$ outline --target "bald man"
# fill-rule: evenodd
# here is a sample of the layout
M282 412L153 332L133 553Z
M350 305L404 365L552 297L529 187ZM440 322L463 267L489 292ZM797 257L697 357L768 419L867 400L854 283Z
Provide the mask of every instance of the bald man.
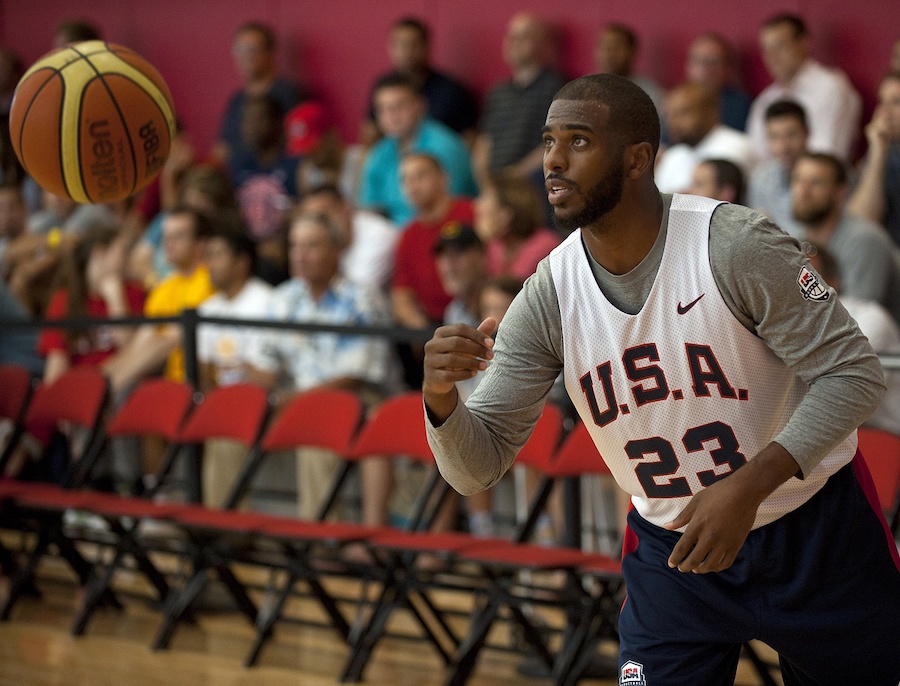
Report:
M728 160L738 165L746 175L753 166L754 158L750 142L746 135L721 123L718 95L711 88L699 83L685 83L673 89L665 99L665 112L669 135L672 145L661 155L656 170L656 182L662 192L684 192L690 185L695 168L703 160L716 158Z
M565 82L562 76L550 66L555 58L555 48L552 29L548 23L535 14L524 12L513 16L509 22L503 42L503 57L512 74L510 79L493 87L488 94L473 155L476 173L481 184L491 175L507 169L526 177L540 171L542 162L541 130L548 107L555 93Z

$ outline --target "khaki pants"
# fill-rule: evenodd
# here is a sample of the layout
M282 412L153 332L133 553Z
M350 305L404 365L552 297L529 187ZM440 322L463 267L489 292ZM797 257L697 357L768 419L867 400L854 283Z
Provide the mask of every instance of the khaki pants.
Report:
M340 457L333 452L325 449L312 447L304 447L296 450L296 470L298 509L299 516L304 519L315 519L324 500L332 485L341 463ZM340 515L339 506L334 515Z
M241 443L226 439L212 439L205 443L204 454L202 466L202 482L203 504L208 507L222 507L240 471L248 452L247 448ZM239 509L246 509L244 502L239 504Z

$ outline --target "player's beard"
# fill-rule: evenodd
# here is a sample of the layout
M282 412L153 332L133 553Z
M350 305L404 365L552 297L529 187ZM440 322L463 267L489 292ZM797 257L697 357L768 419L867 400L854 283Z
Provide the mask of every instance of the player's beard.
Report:
M589 225L597 221L614 208L620 201L623 193L624 183L624 177L622 173L622 157L618 155L602 179L585 193L575 184L575 190L584 202L583 208L576 213L566 217L560 217L555 207L553 215L554 222L558 229L567 233L581 227Z

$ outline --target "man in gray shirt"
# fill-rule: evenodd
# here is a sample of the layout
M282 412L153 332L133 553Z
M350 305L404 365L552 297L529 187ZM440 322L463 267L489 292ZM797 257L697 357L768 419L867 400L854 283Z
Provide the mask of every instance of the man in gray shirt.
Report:
M798 158L791 172L791 194L793 214L803 232L803 239L828 248L837 261L844 295L880 303L900 324L900 249L881 226L863 217L852 215L844 211L843 202L846 195L847 182L844 166L836 157L823 153L805 153Z
M463 494L492 486L511 464L533 428L556 375L563 369L570 395L608 466L636 504L628 522L639 543L625 551L622 568L630 595L620 615L620 667L641 669L648 684L732 684L742 643L758 637L777 649L791 684L850 683L864 672L869 683L895 684L900 676L896 620L900 607L900 560L859 486L868 474L855 452L854 430L876 406L884 390L882 373L872 349L832 293L811 269L794 241L752 210L686 196L660 195L652 177L660 126L650 98L627 80L611 75L592 75L569 83L553 99L544 130L544 173L557 224L575 233L540 265L510 309L493 343L494 320L440 328L426 347L424 394L429 438L443 475ZM455 384L486 368L486 376L466 404L460 403ZM690 329L690 317L713 310L716 329ZM733 427L719 421L696 426L687 406L701 415L726 413ZM690 374L656 352L687 352ZM766 387L753 386L755 375L767 376ZM644 334L650 339L636 349L631 343ZM854 635L854 650L846 651L846 636ZM684 293L665 289L687 283Z

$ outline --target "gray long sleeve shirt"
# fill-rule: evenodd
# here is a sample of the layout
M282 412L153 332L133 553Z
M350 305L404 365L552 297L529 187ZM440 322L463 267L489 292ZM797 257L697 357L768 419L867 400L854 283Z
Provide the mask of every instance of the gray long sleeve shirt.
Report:
M722 205L713 212L709 235L710 263L715 280L723 299L737 320L765 343L809 388L784 430L772 437L794 457L805 476L874 410L884 392L883 372L875 353L836 297L814 307L798 307L798 298L785 296L797 292L797 274L806 261L796 242L758 213L738 205ZM544 260L512 305L497 334L494 356L480 385L464 405L461 401L441 427L426 419L428 436L442 474L459 492L467 494L490 487L500 479L530 435L550 389L563 367L561 316L549 260ZM620 276L609 273L586 253L599 286L610 303L627 313L639 313L654 283L665 245L671 195L662 194L664 209L659 235L649 253L633 270Z

